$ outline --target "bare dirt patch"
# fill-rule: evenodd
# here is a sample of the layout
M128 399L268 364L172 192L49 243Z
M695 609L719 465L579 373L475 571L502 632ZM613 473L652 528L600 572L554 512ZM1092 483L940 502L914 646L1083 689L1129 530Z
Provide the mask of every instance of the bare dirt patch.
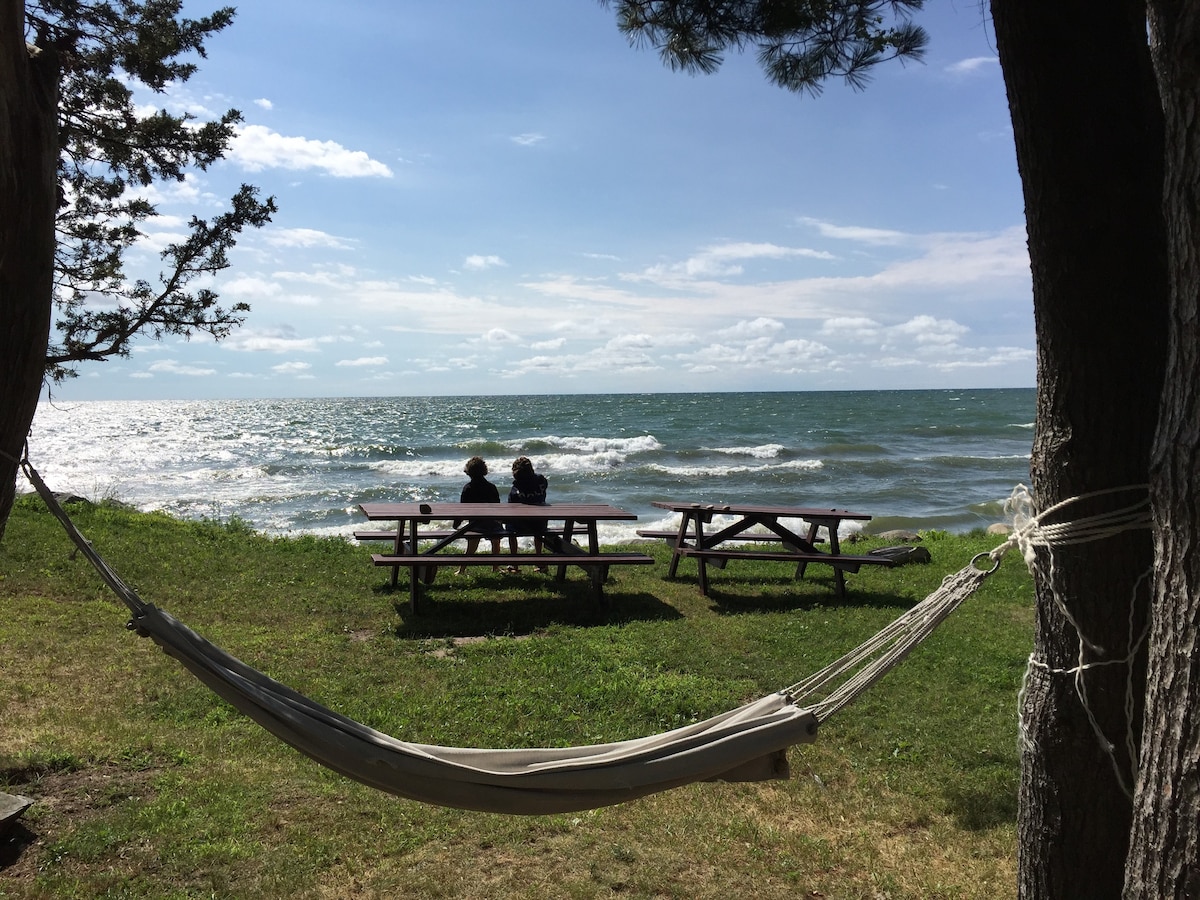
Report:
M31 798L35 802L17 823L0 837L0 893L5 882L34 878L43 863L42 856L46 848L83 824L101 815L104 810L131 797L146 798L154 795L155 770L131 771L111 766L99 767L67 772L45 772L34 770L4 772L7 789Z

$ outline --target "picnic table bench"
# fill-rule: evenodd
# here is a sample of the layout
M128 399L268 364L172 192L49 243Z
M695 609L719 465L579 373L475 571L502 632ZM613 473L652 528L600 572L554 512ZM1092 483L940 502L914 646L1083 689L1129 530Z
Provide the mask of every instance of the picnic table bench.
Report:
M386 541L394 544L398 536L397 528L383 530L354 530L353 535L354 539L359 542ZM447 538L454 534L454 529L423 528L419 532L419 540L423 542ZM492 533L470 532L464 537L478 537L484 540L497 537L507 537L506 533L502 532ZM560 525L549 525L545 534L562 536L564 528ZM402 527L400 536L403 541L403 532Z
M396 586L400 567L409 568L411 611L418 612L421 584L430 584L441 566L556 566L556 581L564 581L569 565L586 570L595 601L603 603L603 586L612 565L651 564L654 558L643 553L600 551L597 522L611 520L636 520L636 515L605 504L547 504L537 505L482 503L361 503L360 509L369 520L394 520L398 525L391 531L363 531L359 541L393 540L392 552L371 554L373 565L391 568L391 585ZM518 533L538 527L548 554L444 554L440 552L456 541L470 539L490 540L506 537L505 531L482 531L479 526L495 526L516 522ZM430 522L457 522L453 528L421 528ZM587 548L578 546L573 538L586 536ZM550 526L550 520L562 524Z
M641 536L664 537L672 545L672 556L668 571L668 578L675 578L680 559L687 557L697 560L699 589L702 595L708 594L707 564L723 569L728 561L736 559L781 561L796 564L795 578L802 578L811 562L833 567L837 596L845 597L845 572L857 573L863 565L895 566L896 561L885 556L842 554L838 534L841 521L870 521L871 515L840 509L746 505L733 505L654 501L653 506L679 513L681 517L679 528L675 532L647 530L638 532ZM759 543L779 542L781 550L767 550L727 543L733 541ZM711 524L714 516L730 517L733 521L710 533L705 533L705 525ZM797 519L807 523L807 532L801 534L782 523L780 519ZM826 530L828 550L820 550L816 546L820 529ZM767 528L767 534L749 531L756 526Z

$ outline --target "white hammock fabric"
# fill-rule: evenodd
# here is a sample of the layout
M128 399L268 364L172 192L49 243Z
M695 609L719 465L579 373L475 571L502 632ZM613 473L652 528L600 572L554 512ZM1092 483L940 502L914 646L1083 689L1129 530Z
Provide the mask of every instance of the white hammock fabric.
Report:
M28 478L79 548L134 615L128 627L151 638L216 693L282 741L321 764L359 782L402 797L443 806L510 814L549 814L599 808L701 780L758 780L787 777L786 747L815 740L820 721L853 700L899 662L973 592L998 563L983 571L972 564L945 579L937 590L867 642L804 681L702 722L640 739L579 747L528 749L479 749L436 746L401 741L336 713L237 660L165 612L139 599L82 536L27 460L21 463Z

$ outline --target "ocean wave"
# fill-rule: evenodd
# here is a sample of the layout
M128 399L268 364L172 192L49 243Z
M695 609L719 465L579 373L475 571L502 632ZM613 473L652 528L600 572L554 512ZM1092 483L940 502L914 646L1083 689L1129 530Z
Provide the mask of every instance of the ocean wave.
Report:
M545 448L570 451L587 455L597 455L611 453L625 456L661 450L663 446L652 434L626 438L548 435L536 438L510 441L509 445L515 450L533 450Z
M627 455L615 450L611 450L578 455L566 454L548 454L535 458L535 467L548 477L554 473L591 473L618 468L627 462Z
M465 459L433 459L413 458L409 459L380 460L371 462L369 468L373 471L392 478L415 479L425 480L430 479L453 479L465 481L463 470Z
M664 463L649 463L644 468L650 471L681 478L709 478L752 473L759 474L784 471L814 471L823 468L825 464L820 460L809 459L805 460L792 460L777 464L752 465L748 464L721 464L711 463L703 465L675 465Z
M767 459L776 458L787 449L781 444L774 443L754 446L706 448L709 452L728 455L748 456L756 458Z

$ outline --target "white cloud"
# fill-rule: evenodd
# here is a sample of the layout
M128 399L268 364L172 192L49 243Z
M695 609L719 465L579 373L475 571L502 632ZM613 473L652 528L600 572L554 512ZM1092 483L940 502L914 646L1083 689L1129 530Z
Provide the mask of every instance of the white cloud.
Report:
M156 374L166 374L199 377L211 376L217 374L215 369L183 364L173 360L161 360L153 363L149 366L147 371Z
M482 340L486 343L497 344L513 344L519 342L519 337L512 332L506 329L497 327L489 330L482 336Z
M311 369L311 364L305 362L293 361L289 361L271 367L274 372L284 375L300 375Z
M196 173L185 173L183 180L179 181L172 179L154 182L149 185L136 185L129 188L122 194L122 200L142 199L156 206L164 204L181 204L191 206L203 202L211 206L219 206L222 201L213 193L204 190Z
M939 319L926 315L920 315L892 328L891 332L895 335L911 339L919 345L932 345L944 346L954 344L971 330L967 327L949 319Z
M512 362L502 374L506 377L516 377L530 375L561 377L603 374L627 375L661 371L662 365L646 353L631 349L620 351L611 346L606 345L579 354L554 356L544 355L530 357Z
M989 70L994 66L999 66L998 56L979 56L963 59L945 67L945 71L955 75L973 74L982 70Z
M339 360L335 365L341 367L369 367L385 365L389 362L387 356L376 356L374 357L362 357L354 359Z
M260 98L253 101L256 105L265 110L269 110L273 109L273 102L266 98Z
M227 158L249 171L260 171L267 168L281 168L293 170L317 169L335 177L392 177L392 171L384 164L372 159L365 152L348 150L334 141L321 141L281 135L264 126L249 125L239 128L231 144Z
M913 240L911 235L899 231L859 226L840 226L806 217L800 217L800 222L816 229L821 236L879 245L894 245L908 243Z
M349 249L351 245L343 239L319 230L304 228L284 228L276 229L272 228L266 231L263 239L272 246L291 248L303 248L324 247L336 249Z
M342 288L358 274L353 267L343 264L325 265L316 271L294 271L280 270L272 273L272 278L278 280L291 281L320 287L335 288ZM336 241L340 239L330 236L331 240Z
M533 132L516 135L511 137L511 141L521 146L532 146L545 140L546 138L544 134Z
M751 321L743 320L730 327L717 331L718 336L734 339L750 339L778 333L785 329L783 323L774 318L760 317Z
M864 316L853 316L849 317L835 317L827 319L823 322L820 331L822 335L836 341L848 341L858 343L870 343L878 340L881 332L881 327L880 323L871 318Z
M651 267L640 276L630 276L635 278L666 283L677 278L708 278L740 275L745 271L741 262L749 260L803 258L826 260L835 259L829 252L805 248L790 248L768 243L739 242L709 246L683 262Z
M471 270L481 270L494 267L506 267L508 264L500 257L496 255L480 255L476 254L467 257L463 264L465 268Z
M187 234L183 231L163 230L165 231L145 231L135 244L138 250L151 252L156 254L160 253L172 244L181 243L187 239Z
M267 330L239 329L223 341L221 346L234 351L245 352L272 352L276 353L295 352L317 352L317 340L313 338L299 338L294 335L294 329L286 328Z
M691 371L725 371L768 371L783 374L802 374L829 370L836 353L824 343L799 338L777 341L764 337L751 340L711 344L696 352L676 357ZM692 362L697 359L705 361L698 364Z
M278 283L254 276L241 276L221 282L221 292L235 296L262 299L276 297L281 293L282 289Z

